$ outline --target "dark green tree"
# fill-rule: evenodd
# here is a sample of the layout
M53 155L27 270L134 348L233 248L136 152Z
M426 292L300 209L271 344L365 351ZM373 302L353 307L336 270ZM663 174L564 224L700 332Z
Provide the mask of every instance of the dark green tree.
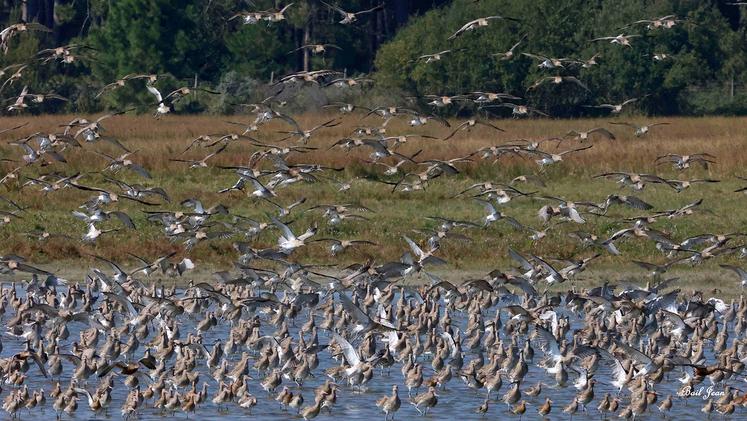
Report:
M379 49L376 60L377 80L386 89L396 89L420 96L426 94L458 94L481 90L503 91L526 99L528 104L541 108L555 116L570 116L590 112L584 105L618 101L633 97L646 97L638 103L640 111L671 114L707 111L693 103L694 97L689 94L693 89L708 92L733 80L741 81L744 56L743 30L731 28L729 19L707 2L685 1L607 0L591 2L577 0L521 2L502 0L485 0L473 5L456 2L411 20L391 41ZM549 57L583 61L597 54L597 65L587 67L571 64L549 70L538 67L538 62L521 55L503 62L491 54L504 51L524 36L525 40L517 50ZM447 38L467 21L496 14L516 18L520 21L492 20L489 26L470 31L453 40ZM541 78L554 75L576 77L589 87L588 91L575 84L544 84L534 89L527 89ZM673 28L649 28L645 22L634 22L666 15L676 15L678 20ZM631 48L592 39L623 34L634 35ZM439 62L426 63L416 57L452 48L452 53Z

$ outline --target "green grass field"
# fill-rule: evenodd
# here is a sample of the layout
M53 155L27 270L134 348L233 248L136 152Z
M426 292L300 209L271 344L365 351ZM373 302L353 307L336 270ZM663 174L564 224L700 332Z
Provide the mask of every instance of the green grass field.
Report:
M597 251L583 248L567 234L578 229L604 238L631 224L621 219L676 208L703 197L702 209L689 217L659 221L653 226L679 240L702 233L724 233L744 231L747 214L742 211L747 197L733 191L747 184L734 176L745 175L747 120L734 118L687 118L658 119L672 124L654 128L645 138L635 138L629 128L609 124L610 119L588 120L493 120L505 133L479 127L445 141L413 138L397 150L406 155L423 150L417 159L447 159L466 156L482 147L564 135L567 131L603 126L613 130L618 140L592 139L593 148L568 156L542 173L531 158L504 157L495 162L478 160L458 165L461 173L430 180L426 192L392 192L392 186L371 180L395 181L401 176L385 178L380 169L365 163L370 150L357 149L350 152L327 148L359 125L375 126L382 121L377 117L347 116L340 125L318 131L307 146L319 148L307 154L291 154L288 162L320 164L345 170L320 172L317 183L297 183L278 190L277 202L286 205L306 196L307 202L286 217L298 233L316 222L320 228L315 238L366 239L379 244L350 249L336 258L331 257L326 243L313 243L294 252L293 259L304 262L347 264L373 258L378 263L398 259L407 248L403 234L421 242L425 237L414 230L435 228L439 223L424 217L435 216L478 222L485 214L483 207L468 196L453 198L455 194L474 183L485 181L504 183L521 174L541 176L547 187L521 183L517 188L576 201L602 202L609 193L632 194L655 206L653 211L641 211L619 206L611 208L607 216L588 216L586 224L566 223L552 226L543 240L534 243L527 232L516 231L500 221L484 229L458 229L471 240L446 238L437 254L450 264L433 270L458 278L477 276L495 268L509 269L508 247L546 257L588 257ZM65 150L66 163L21 168L19 179L5 183L1 195L18 203L27 210L1 227L0 254L15 253L52 270L75 271L93 264L91 253L115 259L127 267L135 264L127 252L152 258L174 251L195 261L201 274L229 265L237 256L231 243L246 239L240 236L203 242L187 253L181 243L167 240L160 226L148 222L140 204L124 201L106 208L126 211L138 227L104 236L92 245L78 241L86 231L86 225L70 215L93 193L70 188L44 195L37 186L23 186L26 177L55 172L67 174L84 173L79 184L118 190L103 180L105 161L91 150L117 155L122 152L106 142ZM103 121L107 135L116 138L136 153L129 158L146 168L154 177L149 181L125 169L112 177L166 189L172 202L149 210L187 210L178 203L187 198L199 198L207 207L220 203L228 207L231 215L215 218L227 222L236 214L265 221L278 209L238 191L220 195L217 190L231 186L238 178L233 171L217 169L215 165L246 165L255 147L237 140L210 162L211 168L190 169L186 163L171 162L197 135L240 132L241 128L223 122L229 118L198 116L168 116L158 121L148 116L119 116ZM662 263L666 260L650 240L628 239L617 242L622 256L605 256L591 264L591 270L578 278L642 279L644 272L628 262L633 259ZM668 179L719 179L720 183L698 184L680 193L664 185L649 185L641 192L621 191L616 182L591 177L606 170L654 173ZM74 116L5 118L3 128L29 121L27 127L2 135L1 158L20 160L21 149L7 143L38 131L55 132ZM682 266L672 273L684 275L693 286L734 287L737 278L718 268L717 263L739 263L733 255L692 268ZM353 203L369 207L373 212L362 213L369 221L352 220L330 227L319 211L304 211L315 204L340 204ZM656 157L667 153L690 154L708 151L718 162L707 169L674 170L671 165L655 166ZM498 209L530 227L542 228L537 212L548 200L518 197ZM433 123L419 130L406 127L406 122L392 121L387 127L388 134L421 133L443 138L452 130ZM277 130L288 130L281 123L271 122L257 137L266 144L283 137ZM277 243L277 230L268 230L253 242L255 248L272 247ZM301 127L310 127L333 116L317 114L298 118ZM579 142L565 141L557 149L554 142L543 143L541 149L553 152L579 147ZM26 233L39 229L73 238L32 239ZM201 158L211 151L198 146L182 157ZM3 162L1 175L19 166L19 162ZM339 193L338 182L353 181L351 190ZM120 228L119 221L108 221L100 228ZM409 166L407 170L420 171L423 167ZM644 122L639 118L618 120Z

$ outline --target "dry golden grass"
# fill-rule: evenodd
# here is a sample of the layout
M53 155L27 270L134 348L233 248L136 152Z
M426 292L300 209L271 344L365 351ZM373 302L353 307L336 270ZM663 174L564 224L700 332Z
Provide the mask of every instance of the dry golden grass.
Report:
M616 142L594 137L593 148L571 156L546 170L547 187L539 191L576 200L602 201L606 195L620 190L612 181L592 180L591 175L608 171L655 172L671 178L716 178L724 181L713 185L699 185L679 194L663 186L652 186L637 195L661 209L677 208L702 196L709 211L684 219L663 221L659 227L678 239L708 231L725 232L741 230L747 220L740 211L745 197L732 192L742 185L733 176L745 174L747 120L740 118L666 118L670 125L653 128L647 137L635 138L628 127L609 125L609 119L583 120L496 120L492 122L505 130L504 134L481 126L445 141L414 138L397 150L407 155L423 149L418 159L443 159L466 156L482 147L506 143L518 139L540 139L563 135L571 129L583 130L599 126L609 127L617 136ZM538 173L533 159L503 158L496 163L481 161L465 164L460 175L432 180L426 193L391 193L391 187L364 179L369 176L379 177L380 171L363 162L371 150L359 149L349 153L327 147L335 141L350 134L357 125L376 126L382 123L378 117L347 116L339 126L318 131L308 145L319 149L305 155L292 154L290 162L314 163L347 170L322 174L319 183L294 185L280 190L279 203L287 204L306 196L310 203L360 203L373 209L370 222L345 222L337 227L328 227L317 211L292 214L297 232L314 222L321 224L318 237L363 238L378 242L380 246L348 251L340 261L347 263L373 256L379 261L396 258L407 249L401 235L422 239L413 229L432 228L437 224L423 218L432 215L477 221L484 215L482 207L470 199L452 199L454 193L477 181L507 181L519 174ZM103 121L107 136L115 137L137 152L131 158L150 171L154 179L146 181L124 170L115 177L167 189L173 203L154 209L182 209L178 203L189 197L199 198L208 206L222 202L235 214L265 219L267 213L276 213L272 206L237 192L222 196L214 192L233 184L237 177L232 171L214 169L189 169L185 163L169 162L200 134L240 133L242 129L225 121L251 121L251 117L171 116L156 120L149 116L119 116ZM168 242L159 226L148 223L137 205L121 202L116 208L130 213L139 230L123 231L89 246L62 238L39 243L22 234L36 228L81 237L86 226L69 215L92 194L69 189L45 196L34 186L22 189L12 183L2 195L29 207L25 215L0 229L7 240L0 245L0 253L14 253L27 256L31 261L64 265L88 264L79 257L94 253L127 261L127 252L152 257L171 251L186 255L180 242ZM446 241L440 253L454 269L477 271L505 264L506 249L509 245L543 255L563 257L588 254L566 236L569 231L579 229L605 236L624 226L614 218L591 218L586 225L564 224L552 230L546 239L533 245L525 233L517 233L499 222L485 230L466 231L472 242ZM55 163L46 167L24 169L26 175L58 171L70 174L79 171L86 174L80 184L106 186L98 172L106 165L102 158L89 151L94 149L117 155L120 151L105 142L65 153L70 164ZM19 158L21 149L5 143L38 131L54 132L75 116L7 117L0 128L29 121L28 127L1 136L0 157ZM716 156L718 163L707 170L696 168L679 174L669 166L654 167L656 156L668 153L691 154L705 151ZM226 264L236 258L230 243L243 238L202 243L189 253L199 264L212 265ZM595 265L610 269L629 258L658 261L664 259L650 244L631 240L620 245L625 257L606 257ZM502 210L529 226L540 227L535 213L546 201L517 198ZM209 163L213 165L245 165L255 148L238 141ZM442 138L452 131L433 122L421 129L408 128L406 121L393 121L386 127L389 134L420 133ZM303 261L331 262L326 247L318 243L293 254ZM283 136L275 131L288 129L282 122L272 122L256 137L267 144ZM299 124L308 129L334 114L309 114L298 117ZM356 180L350 192L340 193L330 180ZM274 246L277 234L271 231L258 239L256 247ZM642 213L617 207L610 215L630 216ZM210 152L198 147L184 156L198 158ZM559 152L579 145L569 140L560 145ZM651 122L642 118L620 118L615 121ZM555 143L544 143L542 149L555 151ZM12 163L2 163L3 173L12 168ZM118 226L114 221L101 226ZM537 190L525 185L523 190Z
M569 169L574 172L597 172L613 170L650 171L653 160L659 155L670 152L683 154L707 151L719 158L719 164L713 168L713 174L720 176L738 174L747 164L747 155L743 153L747 119L727 117L687 118L621 118L606 119L554 120L547 119L513 120L492 120L506 132L501 133L489 128L478 126L469 132L462 132L446 142L412 139L411 144L401 147L404 154L424 149L419 159L441 159L465 156L484 146L505 143L518 139L541 139L563 135L572 129L579 130L602 126L610 128L617 135L617 142L593 141L595 147L569 159ZM107 135L121 139L133 150L142 150L140 157L148 168L156 171L184 167L167 161L186 146L193 138L205 134L241 133L241 128L225 121L240 121L251 122L252 117L170 116L157 120L149 116L118 116L103 121ZM363 119L356 115L346 117L343 123L335 127L321 130L312 139L311 146L320 147L319 151L304 155L301 160L331 166L341 166L366 156L367 152L360 151L349 154L326 150L326 146L343 137L348 136L356 126L379 126L383 120L373 115ZM29 121L28 127L0 136L2 140L12 140L39 131L60 131L60 125L79 116L46 115L38 117L5 117L3 128ZM392 121L387 127L388 134L418 133L443 138L452 130L431 122L424 128L408 128L406 120ZM628 127L610 125L609 121L639 123L658 121L670 122L670 125L656 127L642 139L636 138ZM301 127L308 128L334 117L335 113L305 114L296 118ZM248 154L221 155L219 161L224 164L244 162ZM281 122L273 123L262 133L289 129ZM258 135L259 140L270 143L284 135L270 132L270 136ZM566 142L558 148L562 150L575 146L570 142ZM555 147L550 143L542 148L552 151ZM454 127L460 120L451 120Z

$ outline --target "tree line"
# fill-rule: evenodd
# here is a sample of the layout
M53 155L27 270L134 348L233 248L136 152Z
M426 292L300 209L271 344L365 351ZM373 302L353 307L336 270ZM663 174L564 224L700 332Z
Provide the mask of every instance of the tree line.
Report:
M408 104L438 113L480 113L479 104L461 100L446 109L431 109L424 95L458 95L476 92L504 92L552 116L596 115L605 112L592 106L637 97L636 111L659 114L741 114L747 112L745 20L746 7L731 5L728 1L664 0L538 0L531 2L504 0L410 0L284 1L188 0L42 0L4 1L0 12L3 28L24 21L43 24L49 31L25 31L9 42L8 51L0 57L1 68L28 63L22 78L6 84L0 92L7 103L25 86L32 92L54 92L70 101L52 101L33 108L30 112L92 112L133 107L144 111L152 108L153 97L138 83L99 96L103 86L127 74L158 73L163 92L184 85L207 87L221 95L198 95L179 104L182 112L237 112L237 104L260 101L270 83L292 72L328 69L343 71L347 76L368 75L376 82L342 93L322 91L315 85L288 98L307 97L304 108L339 99L370 106ZM64 45L78 45L77 60L71 63L44 60L39 51ZM246 23L243 12L278 11L289 5L281 21ZM498 15L507 18L449 39L463 24L477 18ZM353 12L373 9L350 24L339 24L342 16L335 6ZM592 40L621 34L632 36L630 46ZM669 27L655 27L645 21L672 15L675 23ZM547 69L537 57L562 59L559 66ZM438 61L421 57L449 50ZM322 53L303 47L313 44L327 46ZM550 83L557 76L580 83ZM518 43L510 60L502 55ZM510 110L493 109L496 115L510 115ZM13 70L3 74L3 82Z

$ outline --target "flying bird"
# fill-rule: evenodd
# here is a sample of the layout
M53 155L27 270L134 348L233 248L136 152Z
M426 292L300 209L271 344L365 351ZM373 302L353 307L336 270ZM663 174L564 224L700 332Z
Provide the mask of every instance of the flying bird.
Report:
M506 20L511 21L518 22L518 20L510 17L505 17L497 15L493 15L476 19L468 22L460 28L452 35L447 40L452 40L464 34L465 32L472 31L478 28L488 26L492 20Z
M344 10L337 6L331 5L323 1L321 3L333 10L337 12L342 16L342 20L337 22L344 25L348 25L357 22L359 16L381 10L383 9L383 5L379 5L369 9L357 12L349 12Z

